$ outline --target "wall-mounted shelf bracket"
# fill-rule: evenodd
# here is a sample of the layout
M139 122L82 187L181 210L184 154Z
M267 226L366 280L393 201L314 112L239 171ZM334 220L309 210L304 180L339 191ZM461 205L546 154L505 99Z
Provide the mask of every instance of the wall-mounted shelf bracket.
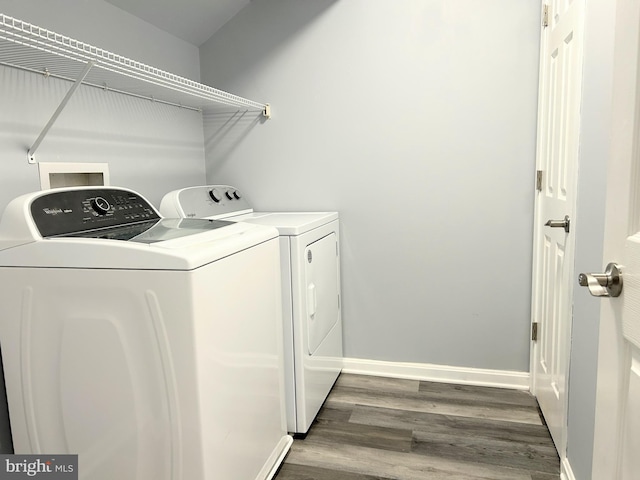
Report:
M27 153L28 163L33 164L37 163L35 157L35 153L51 128L66 106L72 96L88 74L91 69L96 63L92 61L89 61L71 87L50 119L43 129L38 137ZM44 75L48 75L46 71Z
M263 115L266 119L270 119L271 117L271 109L270 104L266 103L263 111Z

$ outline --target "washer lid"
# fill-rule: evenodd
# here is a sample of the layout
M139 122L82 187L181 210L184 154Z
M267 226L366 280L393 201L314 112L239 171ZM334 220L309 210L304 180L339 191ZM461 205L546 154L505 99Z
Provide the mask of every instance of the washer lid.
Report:
M59 235L51 238L73 237L78 238L93 238L126 241L149 244L165 241L205 232L232 225L229 221L198 219L159 219L111 227Z
M0 250L0 267L22 267L139 270L193 270L242 252L278 237L278 230L262 226L240 223L232 223L225 227L149 243L104 238L60 237L51 237ZM180 219L164 219L168 222L180 222Z

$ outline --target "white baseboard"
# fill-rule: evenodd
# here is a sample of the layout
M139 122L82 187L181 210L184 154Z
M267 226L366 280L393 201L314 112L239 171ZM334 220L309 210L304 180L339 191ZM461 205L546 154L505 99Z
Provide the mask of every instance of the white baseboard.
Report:
M571 468L569 461L567 457L566 457L562 460L561 465L561 480L576 480L576 478Z
M347 373L378 376L450 383L507 388L521 390L529 390L529 382L530 376L528 372L520 372L445 366L441 365L359 359L353 358L343 358L343 372Z

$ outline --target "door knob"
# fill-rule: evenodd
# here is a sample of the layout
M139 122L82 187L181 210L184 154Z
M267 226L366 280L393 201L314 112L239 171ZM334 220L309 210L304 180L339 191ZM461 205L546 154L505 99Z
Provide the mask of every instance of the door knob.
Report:
M562 220L548 220L545 224L545 226L548 226L554 228L564 228L565 232L569 234L570 228L570 219L568 215L565 215L564 219Z
M622 273L620 267L615 263L609 263L604 273L580 273L578 279L579 286L587 286L592 296L618 297L622 290L623 281L622 280Z

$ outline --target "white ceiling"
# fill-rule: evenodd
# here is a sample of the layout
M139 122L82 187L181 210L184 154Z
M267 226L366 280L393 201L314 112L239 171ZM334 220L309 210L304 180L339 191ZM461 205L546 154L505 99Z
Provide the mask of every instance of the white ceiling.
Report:
M204 43L209 37L251 1L249 0L105 0L109 3L161 29L198 47Z

